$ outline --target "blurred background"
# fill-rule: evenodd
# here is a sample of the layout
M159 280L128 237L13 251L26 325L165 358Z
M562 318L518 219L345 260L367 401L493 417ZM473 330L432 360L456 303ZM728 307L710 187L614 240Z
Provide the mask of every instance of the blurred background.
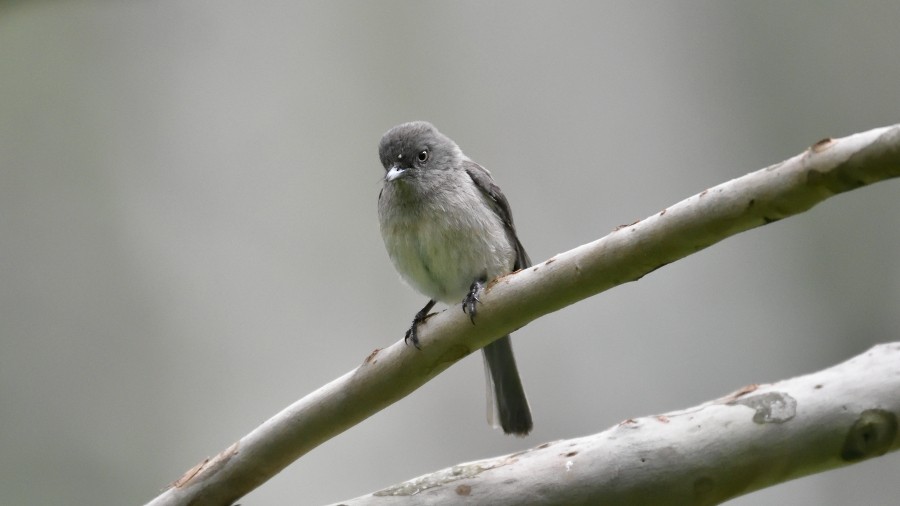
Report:
M384 130L401 121L427 118L491 171L512 203L521 238L535 262L590 241L709 187L790 157L823 137L843 135L900 122L900 3L744 2L396 2L186 1L124 2L80 1L10 1L0 4L0 488L4 504L142 504L204 457L214 455L295 400L357 366L373 349L395 343L425 299L400 282L383 249L374 207L382 174L376 146ZM689 407L750 383L775 381L827 367L900 335L899 182L887 182L834 198L807 213L740 235L647 276L534 322L513 336L537 426L527 440L505 437L485 424L481 357L468 357L417 392L320 447L239 502L246 505L314 504L350 498L447 466L604 430L624 419ZM895 454L735 499L730 505L894 505L900 492L900 455Z

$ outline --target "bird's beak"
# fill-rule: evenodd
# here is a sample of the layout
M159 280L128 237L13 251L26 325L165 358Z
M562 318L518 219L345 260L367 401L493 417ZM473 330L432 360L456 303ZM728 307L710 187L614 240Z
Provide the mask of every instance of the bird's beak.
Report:
M385 176L385 180L389 182L393 181L405 175L407 169L400 167L395 165L389 169Z

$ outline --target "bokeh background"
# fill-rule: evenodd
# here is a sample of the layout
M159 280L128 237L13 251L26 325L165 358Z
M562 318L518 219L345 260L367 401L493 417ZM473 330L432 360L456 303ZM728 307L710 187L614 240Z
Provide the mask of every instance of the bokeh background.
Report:
M513 205L521 238L536 262L585 243L711 186L792 156L821 139L900 122L900 2L404 2L182 1L126 2L73 0L0 3L0 498L4 504L142 504L207 455L215 454L293 401L361 363L372 349L395 343L425 299L400 283L383 250L374 207L381 176L376 143L391 125L413 119L429 119L493 173ZM241 501L244 505L314 504L354 497L445 466L603 430L624 419L687 407L751 383L773 381L821 369L900 335L900 182L889 182L839 196L800 216L742 234L643 278L536 321L514 335L537 426L528 440L505 437L485 425L481 358L469 357L415 393L312 452ZM900 455L895 454L735 499L733 505L894 505L900 495Z

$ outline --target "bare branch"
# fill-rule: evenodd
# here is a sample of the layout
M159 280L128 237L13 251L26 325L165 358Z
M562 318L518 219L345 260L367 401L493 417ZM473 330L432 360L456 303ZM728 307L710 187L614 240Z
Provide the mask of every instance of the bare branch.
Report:
M354 370L294 403L212 459L199 464L149 504L229 504L266 481L305 453L406 395L466 355L537 318L618 285L638 279L656 269L743 231L799 213L834 195L900 175L900 126L890 126L834 140L822 140L803 153L786 161L711 188L636 223L621 227L604 238L557 255L543 263L493 281L484 292L478 324L473 327L462 311L446 311L421 326L421 351L403 345L402 340L383 350L375 350Z
M882 455L899 448L898 423L900 409L900 343L882 344L848 361L816 373L763 386L751 385L720 399L680 411L625 421L606 431L586 437L543 444L535 448L505 456L457 465L339 504L353 506L481 504L502 505L548 504L629 506L649 504L714 505L764 487Z

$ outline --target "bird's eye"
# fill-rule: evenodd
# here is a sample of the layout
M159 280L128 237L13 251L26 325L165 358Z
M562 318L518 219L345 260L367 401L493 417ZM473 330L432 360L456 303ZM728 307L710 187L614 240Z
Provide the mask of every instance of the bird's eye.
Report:
M421 163L422 163L426 162L429 158L430 155L428 150L424 150L420 152L419 152L417 156L417 160Z

